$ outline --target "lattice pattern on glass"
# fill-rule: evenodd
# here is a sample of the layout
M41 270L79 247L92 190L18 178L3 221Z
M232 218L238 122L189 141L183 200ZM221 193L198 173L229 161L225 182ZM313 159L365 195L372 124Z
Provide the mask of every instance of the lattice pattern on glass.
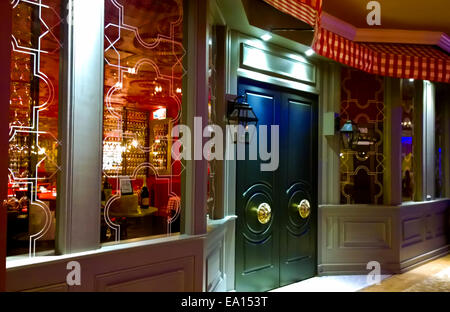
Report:
M402 197L403 201L410 201L414 199L414 183L415 179L414 164L414 126L415 122L414 117L414 102L415 88L414 83L415 82L403 79L402 82L402 130Z
M173 140L171 133L174 126L180 123L182 111L182 80L187 71L183 67L183 59L186 53L183 44L183 0L156 1L126 0L105 0L105 81L103 174L102 241L118 241L125 239L178 232L180 227L180 206L181 174L184 169L182 162L172 159L171 152Z
M211 25L209 28L209 58L208 81L208 124L213 125L217 124L216 109L216 60L217 56L216 49L216 42L215 27ZM216 186L215 182L216 166L217 161L215 159L208 161L208 175L207 198L207 204L209 217L213 219L216 206L216 201L215 190Z
M348 120L352 120L357 126L358 131L364 134L369 133L374 140L374 143L362 151L353 149L344 149L342 144L340 155L341 161L340 169L341 183L341 203L346 204L381 204L383 201L383 178L385 157L383 153L384 98L384 93L383 78L378 76L370 75L360 71L343 67L342 74L342 84L340 116L341 116L342 125Z
M57 161L58 137L58 99L60 50L62 46L60 35L61 16L59 12L61 4L59 0L38 0L32 1L12 0L12 29L11 40L12 50L11 73L11 92L9 114L9 133L10 137L9 152L8 217L8 256L26 253L35 257L36 252L54 248L56 197L56 176L60 169Z

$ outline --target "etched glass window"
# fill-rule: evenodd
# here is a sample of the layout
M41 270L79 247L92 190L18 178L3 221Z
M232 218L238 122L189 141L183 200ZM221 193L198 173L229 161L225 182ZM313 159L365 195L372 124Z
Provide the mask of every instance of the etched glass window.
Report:
M341 121L341 128L348 120L354 124L354 132L351 137L351 142L346 146L342 143L340 152L341 204L383 204L383 181L384 165L383 142L384 108L384 82L383 77L372 75L356 70L348 68L342 68L342 86L340 111Z
M132 0L105 0L105 78L104 101L102 211L101 241L105 242L168 234L180 232L181 194L181 174L184 168L181 162L172 158L171 148L175 138L171 137L172 128L181 123L182 109L182 80L186 72L183 66L183 59L186 53L183 44L183 0L152 1Z
M208 125L214 125L217 123L216 108L216 44L215 27L210 25L209 30L209 36L208 45L209 49L208 78ZM216 189L215 178L217 161L215 159L208 161L207 198L207 212L210 218L213 219L216 206L216 200L215 191Z
M413 147L414 141L414 101L415 89L413 81L402 79L402 121L401 123L402 127L402 144L401 148L402 166L402 197L403 201L412 201L414 198L414 191L415 187L414 183L415 179L414 168L414 151Z
M435 141L435 197L438 198L448 197L450 194L445 194L446 183L449 183L449 177L446 176L446 172L449 172L447 166L449 165L448 158L448 151L450 139L450 135L449 131L450 127L449 123L448 104L449 106L450 89L447 84L436 84L436 106Z
M54 249L56 216L57 176L60 169L57 158L59 144L58 137L58 111L60 52L62 48L62 41L60 37L61 15L61 2L57 0L44 0L36 1L12 0L12 27L11 42L12 48L9 117L9 175L7 209L7 256L26 254L33 256L40 252Z

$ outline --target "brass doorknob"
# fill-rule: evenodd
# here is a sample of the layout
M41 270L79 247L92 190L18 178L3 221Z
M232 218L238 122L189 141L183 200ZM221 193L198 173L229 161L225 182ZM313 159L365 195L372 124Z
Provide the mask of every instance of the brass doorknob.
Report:
M308 218L311 212L311 208L310 203L308 200L305 199L301 201L297 208L298 208L298 210L300 217L304 219Z
M262 224L267 224L271 219L271 209L270 205L266 203L261 203L257 209L257 215L258 221Z

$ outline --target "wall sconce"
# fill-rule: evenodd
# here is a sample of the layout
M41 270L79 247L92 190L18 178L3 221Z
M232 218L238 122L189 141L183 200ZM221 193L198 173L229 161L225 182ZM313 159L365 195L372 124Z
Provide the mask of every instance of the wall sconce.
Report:
M343 143L344 149L356 151L359 157L365 160L369 158L370 147L378 141L373 132L373 130L366 127L358 127L352 120L348 120L340 130Z
M256 127L258 123L258 119L251 106L247 102L247 95L242 95L235 98L234 101L228 101L228 123L235 126L240 125L246 130L248 130L250 124ZM249 143L251 140L248 135L243 134L245 135L245 143ZM235 138L235 143L237 141Z
M356 137L357 129L355 124L350 120L348 120L340 130L342 140L344 148L345 149L353 149L354 139Z

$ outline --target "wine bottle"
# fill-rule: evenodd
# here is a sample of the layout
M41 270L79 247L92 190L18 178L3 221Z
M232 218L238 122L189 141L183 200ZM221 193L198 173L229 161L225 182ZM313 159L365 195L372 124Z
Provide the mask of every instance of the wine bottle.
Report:
M150 201L149 196L149 192L147 187L146 178L144 178L143 181L144 181L143 186L141 190L141 208L144 209L148 209L149 207Z

